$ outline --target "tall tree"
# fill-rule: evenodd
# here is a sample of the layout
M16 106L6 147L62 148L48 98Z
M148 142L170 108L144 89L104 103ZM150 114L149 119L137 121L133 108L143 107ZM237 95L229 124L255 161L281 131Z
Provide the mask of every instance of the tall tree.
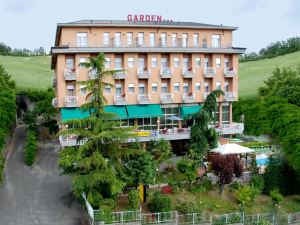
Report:
M148 151L152 154L155 161L159 164L171 158L172 154L172 147L169 141L162 139L158 139L160 140L150 140L148 147Z

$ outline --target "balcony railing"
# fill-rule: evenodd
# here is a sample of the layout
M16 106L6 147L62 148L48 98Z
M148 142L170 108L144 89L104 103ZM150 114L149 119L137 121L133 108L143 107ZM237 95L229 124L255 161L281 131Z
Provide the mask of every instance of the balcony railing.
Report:
M173 69L168 67L164 68L161 68L160 72L161 78L171 78L173 74Z
M151 98L149 94L139 94L138 97L138 103L141 104L150 104L151 102Z
M127 70L126 70L122 68L117 68L119 69L115 68L115 70L121 70L117 72L114 74L115 79L125 79L127 76Z
M214 128L216 131L222 134L239 134L243 133L244 129L244 124L242 123L233 123L235 122L228 124L214 125L210 125L210 127Z
M225 68L224 71L224 76L227 77L235 77L236 76L236 72L235 68Z
M206 100L207 96L211 93L209 92L205 92L203 95L203 100Z
M65 96L65 107L78 107L78 97L76 96Z
M161 102L166 104L167 103L173 103L174 101L173 93L161 93Z
M235 101L236 99L236 93L234 92L225 92L224 99L227 101Z
M52 99L52 106L55 108L59 107L58 106L58 100L59 99L56 98Z
M91 80L95 79L96 78L97 72L95 69L93 69L89 71L89 76Z
M138 78L143 79L148 79L150 77L151 73L150 69L142 68L141 70L140 68L137 70Z
M184 103L193 103L195 100L195 96L192 92L190 93L184 93L182 97Z
M193 78L195 75L195 69L191 68L187 69L183 69L182 74L184 78Z
M128 45L127 40L116 41L118 42L112 41L106 41L105 43L101 42L97 42L89 43L88 42L86 46L79 46L72 44L64 44L64 46L73 47L88 47L115 48L162 48L160 47L167 48L192 48L209 49L207 48L216 49L225 49L232 48L232 44L230 43L217 43L219 44L214 43L214 44L206 42L199 42L195 43L191 41L186 41L179 38L173 41L167 40L161 40L163 39L152 41L151 44L149 40L147 43L145 39L141 39L139 40L138 38Z
M204 73L203 71L204 77L208 78L212 78L215 77L216 73L216 68L212 67L206 67L208 68L204 68Z
M121 94L123 95L115 95L114 98L115 105L126 105L127 103L127 95L125 94Z
M64 75L65 81L72 81L77 79L77 73L75 69L65 69L64 71Z

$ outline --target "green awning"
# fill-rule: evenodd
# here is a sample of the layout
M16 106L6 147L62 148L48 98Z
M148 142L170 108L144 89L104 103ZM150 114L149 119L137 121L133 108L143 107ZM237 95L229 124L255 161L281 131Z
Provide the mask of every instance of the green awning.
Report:
M197 105L193 106L182 106L180 107L181 117L182 118L184 119L192 115L193 114L198 112L202 107L203 106Z
M128 114L128 118L130 119L137 118L147 118L162 117L163 115L160 105L156 104L152 104L148 105L128 105L126 106Z
M65 122L69 120L82 119L89 117L90 115L89 111L84 111L79 108L62 108L61 110L61 114L62 122ZM125 106L104 106L104 111L108 113L112 113L117 115L117 117L113 119L119 120L126 119L128 118Z

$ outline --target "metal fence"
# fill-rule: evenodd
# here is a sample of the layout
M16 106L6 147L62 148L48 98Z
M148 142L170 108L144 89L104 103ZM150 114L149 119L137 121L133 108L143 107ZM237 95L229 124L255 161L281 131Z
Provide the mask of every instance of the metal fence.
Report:
M288 224L300 224L300 212L295 212L297 213L290 213L288 216Z
M142 218L141 223L144 224L152 224L169 223L177 223L178 217L178 212L176 211L172 211L170 212L164 212L152 213L142 214Z
M208 213L192 213L188 214L180 214L178 217L178 224L186 225L193 224L210 224L212 220L212 214Z

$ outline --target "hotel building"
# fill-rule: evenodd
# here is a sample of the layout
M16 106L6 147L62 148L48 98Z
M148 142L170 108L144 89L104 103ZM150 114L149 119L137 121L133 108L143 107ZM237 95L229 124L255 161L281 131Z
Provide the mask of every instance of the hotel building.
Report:
M117 21L82 20L77 22L63 23L57 25L55 45L52 49L52 62L51 66L54 71L53 84L56 91L56 97L53 101L53 105L59 109L61 122L70 119L83 118L88 115L78 109L85 101L87 91L85 87L77 84L76 82L95 78L95 74L87 69L79 67L79 63L88 61L88 57L95 56L102 51L105 55L107 69L125 69L109 80L113 87L105 87L104 94L108 102L105 111L116 113L124 126L137 126L139 131L137 131L141 141L146 142L151 139L162 138L176 142L189 139L189 128L192 123L185 118L198 111L208 95L212 90L221 89L226 94L218 99L217 122L215 128L222 135L229 135L243 132L243 124L232 122L232 103L238 100L238 64L239 54L245 53L245 48L233 47L232 36L237 27L185 22L139 22ZM62 146L71 146L76 145L76 136L70 135L60 138Z

